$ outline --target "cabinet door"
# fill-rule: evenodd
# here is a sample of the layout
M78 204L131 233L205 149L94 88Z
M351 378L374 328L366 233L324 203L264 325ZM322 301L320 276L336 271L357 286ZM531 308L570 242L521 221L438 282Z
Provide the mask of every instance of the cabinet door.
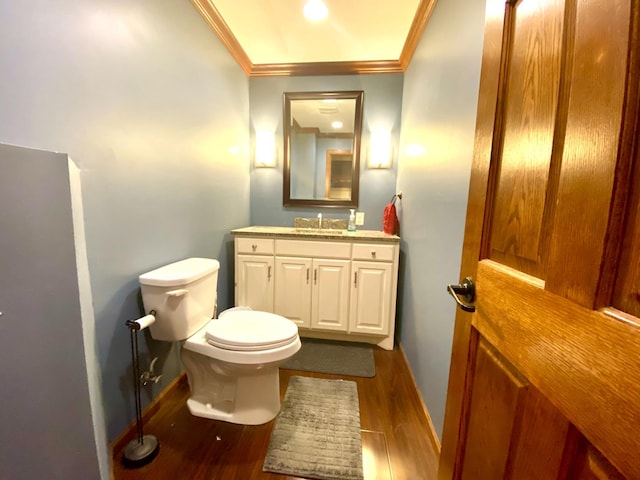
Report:
M353 261L352 265L351 296L350 332L368 333L384 335L388 334L391 314L390 307L392 276L392 264L384 262L375 262Z
M255 310L273 312L274 300L273 272L274 258L271 256L249 255L237 255L236 260L236 306L248 306Z
M275 292L275 308L274 312L291 320L301 327L309 328L311 324L310 320L311 304L311 268L312 264L311 259L307 258L287 257L276 257Z
M348 328L349 302L349 282L350 260L337 260L313 259L313 278L311 328L316 329L329 330L346 332Z

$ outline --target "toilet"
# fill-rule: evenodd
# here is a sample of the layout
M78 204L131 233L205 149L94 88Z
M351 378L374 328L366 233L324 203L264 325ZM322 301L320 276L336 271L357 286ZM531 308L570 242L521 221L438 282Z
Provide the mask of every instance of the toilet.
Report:
M187 375L192 396L186 401L191 415L245 425L258 425L272 420L280 410L280 396L278 367L297 352L301 345L296 324L280 315L236 307L221 313L217 319L213 319L216 303L219 262L213 259L189 258L159 268L139 276L145 312L155 311L156 320L149 328L153 339L167 341L183 341L181 356Z

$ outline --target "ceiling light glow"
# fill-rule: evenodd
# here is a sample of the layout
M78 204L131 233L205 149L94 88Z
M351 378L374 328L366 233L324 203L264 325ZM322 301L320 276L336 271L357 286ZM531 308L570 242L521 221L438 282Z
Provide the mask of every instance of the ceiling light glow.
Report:
M343 123L340 121L333 121L331 124L331 126L335 129L339 129L343 127Z
M308 0L303 9L303 14L309 21L313 22L317 22L325 19L328 15L328 9L326 5L320 0Z

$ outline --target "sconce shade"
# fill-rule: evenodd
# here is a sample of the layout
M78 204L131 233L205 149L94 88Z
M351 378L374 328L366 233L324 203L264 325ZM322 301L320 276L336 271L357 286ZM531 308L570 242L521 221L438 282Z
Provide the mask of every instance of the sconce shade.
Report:
M256 131L255 152L255 167L275 167L276 163L275 146L275 136L273 132L267 131Z
M370 144L368 164L369 168L391 168L391 131L376 130L378 131L372 131L370 137Z

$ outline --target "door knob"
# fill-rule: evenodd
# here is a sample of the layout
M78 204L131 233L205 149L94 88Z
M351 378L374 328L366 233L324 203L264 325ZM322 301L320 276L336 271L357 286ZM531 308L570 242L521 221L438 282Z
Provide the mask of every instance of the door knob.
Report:
M470 277L466 277L460 285L448 285L447 288L448 293L452 296L461 309L467 312L475 312L475 306L470 304L475 301L475 286Z

